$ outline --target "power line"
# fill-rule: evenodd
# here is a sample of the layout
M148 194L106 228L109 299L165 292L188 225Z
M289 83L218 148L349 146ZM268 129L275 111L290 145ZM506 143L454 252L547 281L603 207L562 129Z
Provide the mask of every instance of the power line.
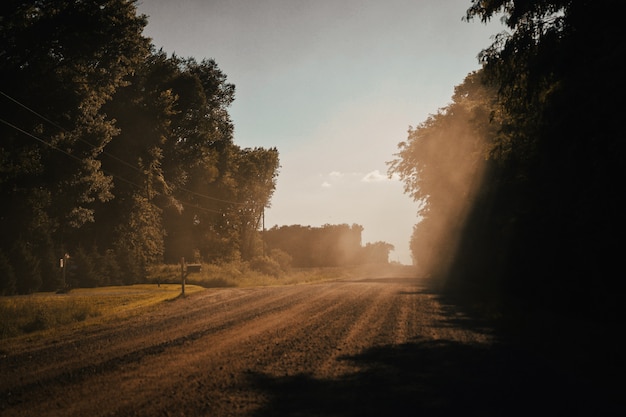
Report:
M68 156L79 161L82 159L68 152L63 150L52 144L47 142L32 134L0 118L0 122L1 122L10 127L36 140L58 151L63 153Z
M28 136L43 144L68 156L82 163L82 159L36 136L1 118L0 117L0 122L14 129L19 132ZM183 200L178 199L176 200L185 206L208 212L221 214L225 213L223 211L215 210L195 205ZM139 189L143 189L144 187L131 181L103 169L102 171L106 174L116 179L126 183ZM157 194L164 195L163 193L156 191Z
M0 94L16 104L40 118L55 127L67 133L71 133L69 130L63 127L12 97L0 90ZM187 192L196 196L219 202L238 205L246 205L246 203L231 201L217 198L192 191L183 187L178 187L179 190ZM139 173L144 174L141 170L134 165L110 153L103 149L101 152L105 155L116 160L126 166L131 168ZM96 146L81 138L77 139L87 145L96 150ZM34 136L16 127L20 131L34 138ZM57 149L71 156L72 155L60 149ZM43 140L43 143L49 144ZM39 140L41 139L35 138ZM127 182L126 180L122 180Z
M48 142L8 122L0 118L0 122L1 122L10 127L44 144L49 147L62 153L82 163L82 159ZM115 175L105 170L101 170L112 177L127 183L133 186L141 189L143 187L131 181L117 175Z
M62 127L34 110L28 107L2 91L0 91L0 94L12 101L21 107L36 115L45 121L54 126L62 130L67 132L67 130Z
M72 134L69 130L58 124L29 107L12 97L0 90L0 94L26 110L37 116L51 125L59 129L64 132ZM123 160L122 159L103 150L102 153L139 172L141 172L136 166ZM93 149L97 148L96 146L82 138L79 137L78 140L86 144Z

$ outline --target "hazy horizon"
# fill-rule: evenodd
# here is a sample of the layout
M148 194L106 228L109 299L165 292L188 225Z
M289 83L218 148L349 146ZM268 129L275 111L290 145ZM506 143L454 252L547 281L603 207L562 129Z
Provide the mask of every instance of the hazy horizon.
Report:
M492 36L502 29L497 23L486 26L478 22L467 23L461 20L471 2L458 0L449 2L392 0L385 2L351 0L342 2L271 0L255 2L184 0L179 2L144 0L138 3L138 10L149 17L144 34L152 38L154 45L168 53L199 60L212 58L236 87L235 101L229 110L235 126L235 143L243 147L276 147L280 154L281 167L275 194L265 216L265 227L288 225L319 226L326 224L358 224L364 227L363 244L384 241L395 246L389 260L411 264L409 242L418 206L403 191L403 185L395 178L388 178L386 162L393 159L399 142L406 140L409 126L415 126L450 102L454 87L462 82L468 73L479 68L477 53L490 45Z

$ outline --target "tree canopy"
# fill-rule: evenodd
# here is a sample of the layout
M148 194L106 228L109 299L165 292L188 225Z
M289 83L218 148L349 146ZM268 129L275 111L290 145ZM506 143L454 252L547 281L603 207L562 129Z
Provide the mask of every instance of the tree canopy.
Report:
M447 231L457 223L457 217L448 215L446 203L451 177L467 175L466 168L486 158L481 180L476 186L472 203L466 207L455 245L433 246L446 255L432 266L449 288L467 293L481 293L513 309L561 310L596 318L611 319L618 310L625 283L618 277L620 250L616 240L625 227L617 196L625 152L620 125L623 106L625 37L621 34L617 1L532 1L474 0L466 15L467 20L501 17L510 30L496 36L493 44L480 53L481 71L469 77L456 89L453 103L410 132L390 170L402 176L408 193L424 203L424 220L415 227L412 242L413 255L418 262L429 250L424 242L437 241L435 230L438 218L447 219L442 229ZM454 129L456 117L479 122L470 128ZM460 153L466 156L460 163L450 165L446 163ZM468 98L479 106L465 116L459 114L468 111ZM465 194L456 192L452 198L460 207ZM480 80L481 89L470 91L468 87L476 84L474 80ZM468 136L475 135L476 141L468 143ZM464 89L471 95L458 95Z
M148 18L138 14L133 0L38 1L30 2L11 0L2 2L0 26L0 193L4 202L0 208L0 224L5 236L0 242L1 293L26 293L42 289L53 289L62 285L57 261L69 252L70 262L83 268L71 285L93 285L135 282L144 278L148 265L181 259L250 258L256 255L259 223L264 208L269 206L280 164L277 149L242 149L233 142L233 125L227 109L235 98L235 89L213 59L183 58L156 50L142 33Z
M278 250L289 255L293 266L300 267L326 267L347 266L369 264L388 264L389 253L394 249L393 245L385 242L368 243L363 247L361 237L363 230L363 226L356 224L351 225L345 224L332 225L326 224L320 227L316 227L297 225L274 227L263 233L263 240L269 251Z

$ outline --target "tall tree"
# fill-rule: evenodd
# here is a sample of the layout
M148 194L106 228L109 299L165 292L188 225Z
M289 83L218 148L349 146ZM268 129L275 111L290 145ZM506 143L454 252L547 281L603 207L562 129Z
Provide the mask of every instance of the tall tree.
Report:
M445 275L456 253L456 249L468 212L471 208L485 172L485 158L489 144L488 139L495 134L498 117L493 111L496 98L495 91L482 84L480 72L469 74L462 84L456 87L452 103L427 119L417 127L409 130L408 140L399 144L399 152L394 160L389 163L389 174L398 174L405 185L405 190L419 205L418 217L422 220L415 226L411 242L413 261L425 274Z
M239 151L236 156L236 169L235 178L237 183L236 194L236 200L239 204L231 212L232 221L237 225L242 257L247 260L256 255L262 255L263 251L259 233L258 234L265 208L270 207L270 201L276 186L276 179L278 175L279 161L279 155L276 148L268 149L259 148L249 149L245 148Z
M486 77L499 88L499 98L506 117L498 147L507 151L500 154L501 167L498 191L491 197L503 204L493 223L508 224L514 239L507 262L508 292L542 308L566 308L570 311L609 319L619 307L619 301L615 294L623 293L625 283L612 272L619 267L620 250L613 239L624 230L624 220L614 192L619 186L625 151L620 122L624 107L622 97L626 65L621 57L626 53L626 41L620 29L620 2L612 0L592 1L539 0L531 1L483 1L475 0L466 17L487 20L500 13L511 32L499 36L494 44L482 53ZM589 303L590 293L596 301Z
M101 168L99 157L106 145L118 131L100 110L118 88L124 85L128 76L147 53L149 41L140 34L146 23L145 17L137 15L134 2L125 0L58 1L45 0L34 2L10 0L2 3L0 27L0 68L2 111L0 162L0 192L5 202L0 210L0 223L10 240L20 239L47 263L63 244L68 244L77 229L94 220L94 202L111 200L111 178Z

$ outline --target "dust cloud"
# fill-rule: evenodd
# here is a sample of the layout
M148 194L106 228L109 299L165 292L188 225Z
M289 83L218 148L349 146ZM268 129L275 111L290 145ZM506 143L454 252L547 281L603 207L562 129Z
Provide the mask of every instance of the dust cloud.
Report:
M410 245L414 264L420 275L442 277L446 276L456 256L466 221L482 184L486 168L486 129L490 129L489 114L484 107L458 92L455 96L455 103L441 110L414 129L409 129L409 139L399 145L398 159L390 163L390 172L400 174L405 183L405 189L420 205L418 216L418 222L414 227Z

